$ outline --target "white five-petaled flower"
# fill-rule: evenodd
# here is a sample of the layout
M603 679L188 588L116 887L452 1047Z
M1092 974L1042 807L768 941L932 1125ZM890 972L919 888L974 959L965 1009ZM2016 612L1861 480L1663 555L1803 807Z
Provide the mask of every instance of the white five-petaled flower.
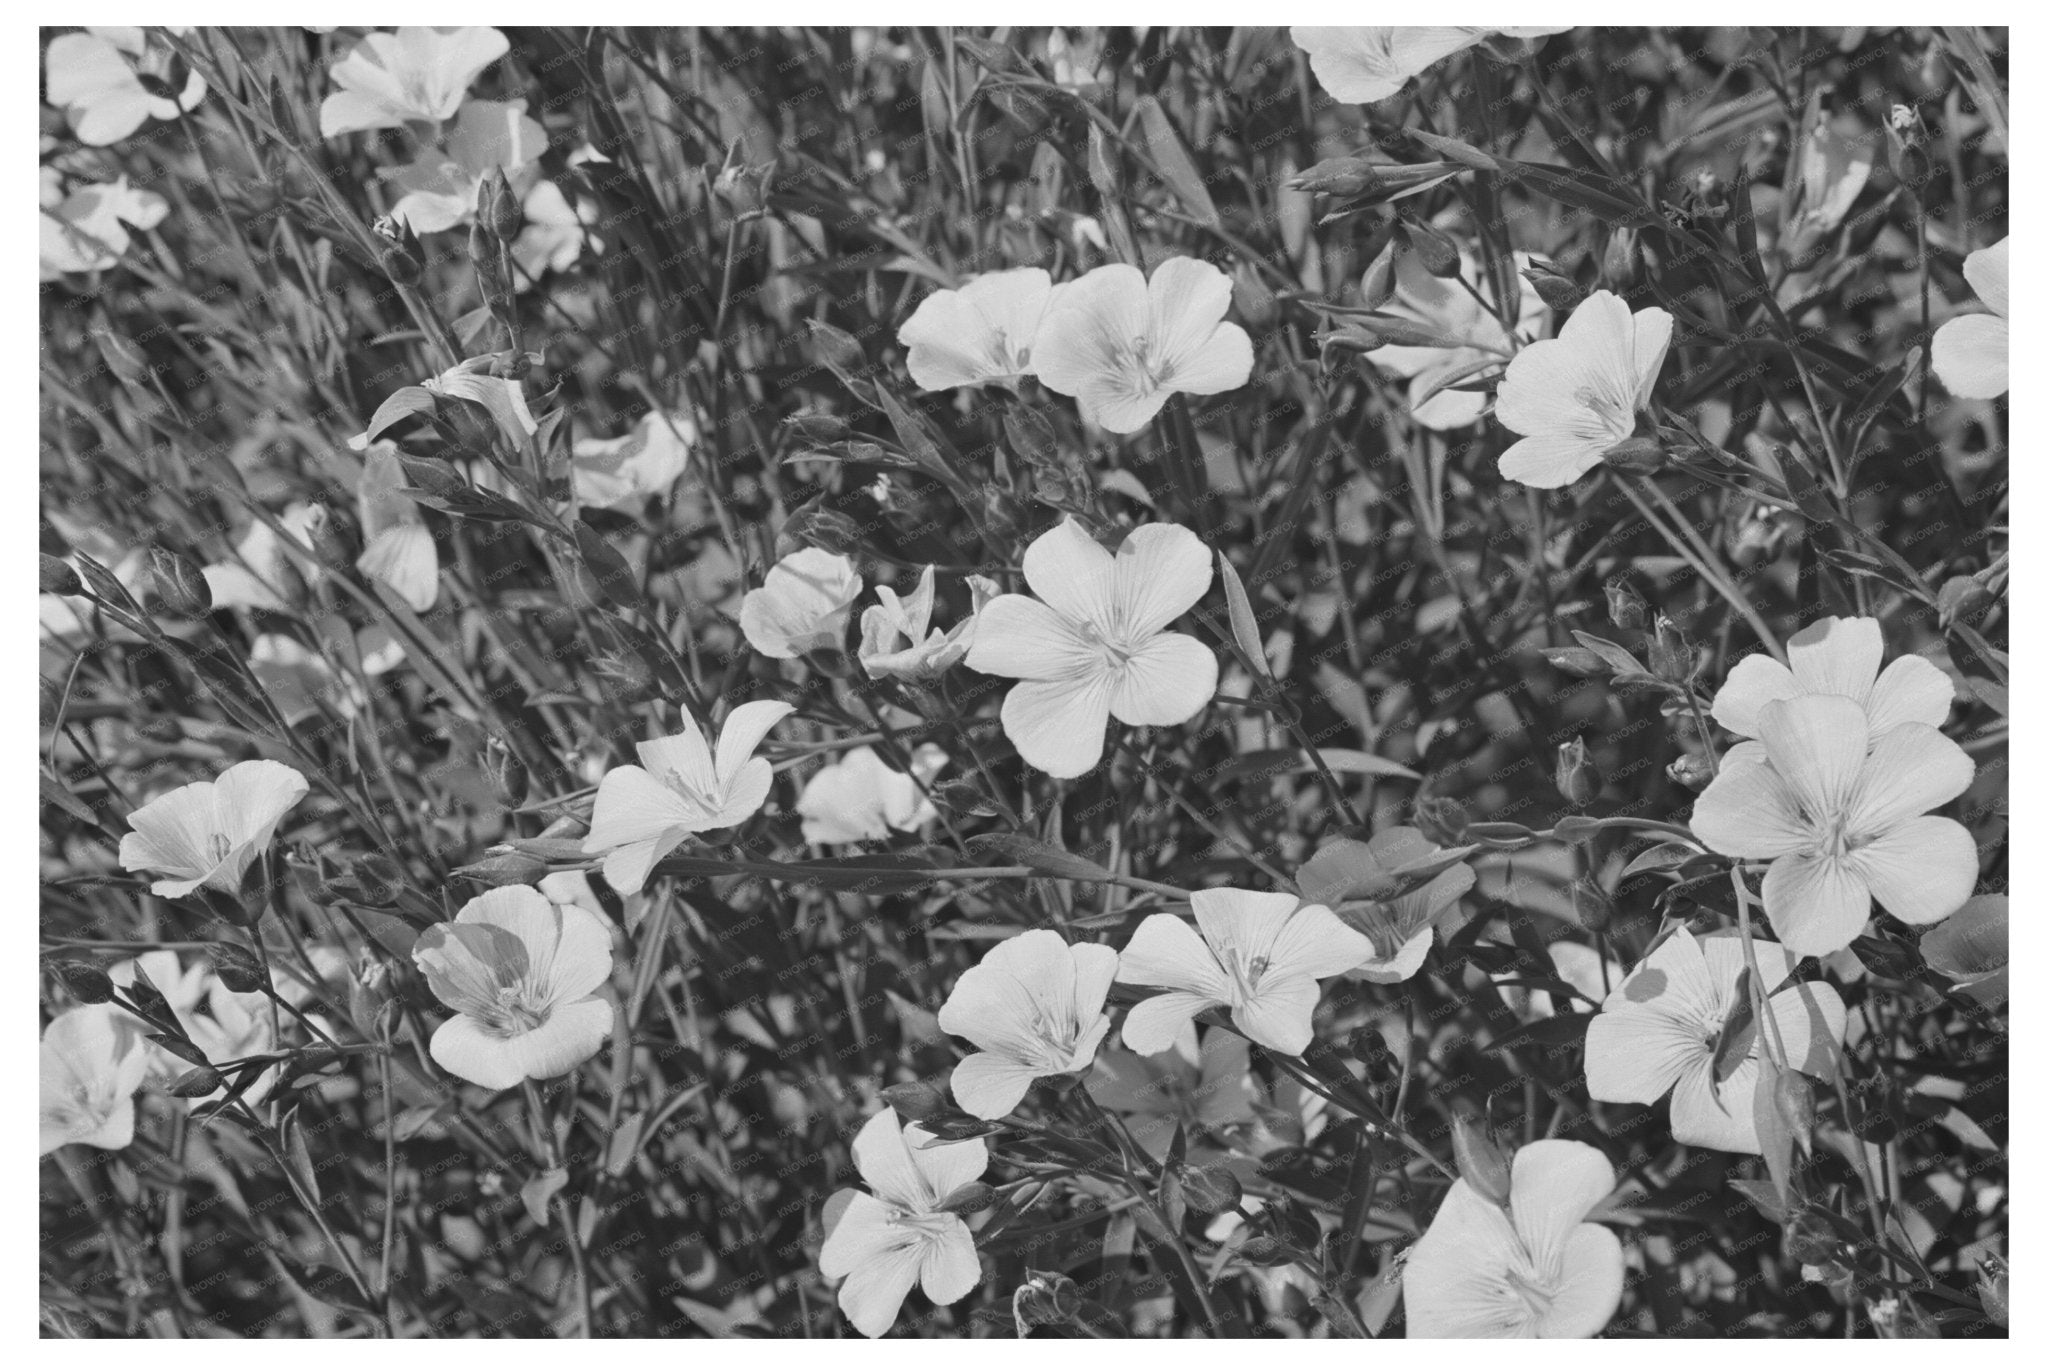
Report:
M767 759L754 753L767 732L795 709L781 701L754 701L735 707L720 728L715 756L693 716L684 713L684 733L636 744L641 766L620 766L605 773L599 786L583 851L604 856L603 871L608 882L623 896L639 891L654 865L691 834L738 825L760 809L769 792L773 772Z
M915 831L937 816L920 783L928 784L949 761L938 746L925 743L912 752L912 771L902 772L887 766L872 746L857 748L813 776L805 785L794 808L802 818L802 837L815 844L839 844L886 839L892 830Z
M1953 395L1964 398L1991 399L2006 393L2009 387L2009 279L2008 238L1967 255L1963 268L1966 279L1990 313L1955 317L1938 328L1931 342L1931 364L1936 374Z
M63 108L76 137L88 146L107 146L129 136L150 119L171 120L198 106L208 88L198 72L187 68L183 86L174 97L156 93L140 77L145 73L163 90L177 63L167 47L149 42L148 31L139 27L92 27L83 32L62 34L51 40L46 57L46 92L49 103ZM185 33L190 29L176 28L172 32Z
M925 682L942 674L965 657L973 641L980 611L1000 591L992 581L977 575L967 577L972 599L969 616L943 633L930 625L935 599L935 568L929 565L921 572L916 590L902 598L888 585L876 585L880 604L866 608L861 615L858 657L869 677L895 677Z
M402 126L409 122L440 123L455 115L470 85L483 70L508 52L508 39L494 27L401 27L394 33L370 32L330 73L339 89L325 98L320 109L320 136L328 139L345 133Z
M319 503L296 503L277 516L283 535L266 520L254 520L235 548L235 558L202 567L214 609L246 608L284 613L292 610L292 599L298 597L308 574L319 573L285 549L285 535L309 552L327 527L330 513Z
M360 573L390 589L415 612L426 612L438 598L438 561L433 538L416 502L404 493L406 483L394 443L383 441L373 443L364 456L364 467L358 486L359 515L365 547L354 563Z
M1496 35L1528 39L1566 31L1566 27L1489 28L1458 26L1294 26L1290 31L1294 43L1309 55L1311 69L1317 81L1333 98L1346 103L1366 103L1390 98L1425 68Z
M962 976L938 1014L940 1028L969 1039L982 1050L961 1060L951 1076L952 1093L962 1109L981 1119L996 1119L1012 1112L1038 1077L1087 1071L1110 1025L1104 1005L1119 964L1117 951L1099 944L1069 944L1052 929L1029 930L996 946Z
M1670 1091L1672 1135L1679 1143L1750 1155L1761 1153L1756 1109L1776 1102L1769 1090L1759 1094L1759 1062L1773 1039L1781 1039L1791 1068L1827 1081L1834 1073L1834 1052L1825 1034L1839 1043L1845 1023L1844 1005L1832 987L1822 982L1779 991L1798 959L1780 944L1754 940L1759 979L1773 1019L1749 1021L1753 1036L1734 1071L1717 1087L1714 1077L1715 1055L1736 1000L1746 958L1740 937L1721 935L1698 939L1680 928L1609 994L1587 1030L1585 1067L1589 1094L1598 1101L1651 1104Z
M966 663L976 671L1023 680L1006 696L1001 713L1004 731L1026 762L1055 777L1076 778L1100 761L1108 717L1133 725L1172 725L1186 722L1213 698L1219 671L1213 651L1190 636L1164 629L1207 592L1213 572L1211 556L1196 536L1182 527L1156 523L1133 530L1114 557L1069 517L1031 542L1023 557L1023 577L1037 596L1001 595L983 605Z
M960 1216L941 1207L954 1191L980 1177L987 1167L988 1150L980 1140L929 1145L932 1136L916 1123L901 1127L893 1109L885 1106L867 1120L851 1145L856 1168L873 1193L850 1189L833 1196L826 1209L827 1234L820 1253L820 1270L827 1278L842 1279L837 1300L857 1329L870 1338L882 1336L893 1326L911 1286L919 1284L933 1304L957 1303L981 1280L981 1267L968 1226Z
M215 780L194 782L168 792L134 811L129 818L131 832L123 837L119 852L122 867L129 871L151 870L164 875L150 886L154 895L181 898L203 885L232 894L253 861L267 848L280 821L309 791L306 779L294 769L272 760L251 760L232 765Z
M1880 671L1884 649L1882 631L1875 619L1828 617L1803 628L1788 641L1789 667L1760 652L1742 659L1730 671L1713 704L1712 715L1726 729L1750 739L1758 738L1761 708L1773 701L1818 694L1846 697L1865 709L1870 739L1879 739L1900 723L1913 722L1938 728L1947 718L1955 691L1949 678L1923 656L1904 654Z
M1032 349L1032 361L1040 381L1054 391L1076 398L1084 417L1115 433L1128 434L1144 428L1175 392L1206 395L1237 389L1249 379L1253 357L1249 337L1241 327L1223 320L1231 301L1231 279L1214 265L1189 257L1176 257L1159 264L1148 280L1136 267L1123 263L1100 266L1067 286L1045 316Z
M862 581L850 558L813 546L796 551L770 568L761 587L749 591L742 600L739 621L746 640L756 651L769 658L790 659L815 649L836 649L841 646L854 602L862 590Z
M426 235L455 228L473 219L480 185L500 170L517 189L548 144L544 128L525 113L525 101L498 102L477 100L463 104L443 148L425 150L416 161L392 174L391 181L403 193L392 209L392 216L407 223L415 233Z
M606 439L580 438L574 442L570 471L577 500L585 505L598 508L637 507L646 497L664 495L686 471L690 452L697 436L697 424L688 413L649 412L627 436Z
M1434 940L1434 927L1476 883L1475 873L1462 863L1450 866L1411 891L1384 900L1373 888L1399 868L1420 862L1442 851L1412 827L1395 827L1378 830L1367 843L1342 838L1330 840L1296 872L1298 885L1311 901L1333 907L1338 919L1367 938L1371 946L1371 956L1354 970L1357 977L1385 985L1409 979L1419 969ZM1339 905L1345 900L1369 900L1376 903L1354 908Z
M1431 1224L1410 1255L1402 1282L1410 1338L1587 1338L1603 1330L1618 1307L1624 1278L1621 1244L1611 1230L1584 1219L1614 1189L1616 1176L1608 1159L1587 1143L1549 1138L1528 1144L1514 1155L1508 1209L1503 1209L1462 1178L1455 1181Z
M1670 346L1672 316L1655 306L1634 312L1614 293L1601 289L1580 304L1555 338L1535 342L1522 349L1509 365L1499 386L1495 414L1502 424L1523 437L1503 454L1498 465L1503 477L1537 488L1556 488L1571 483L1599 464L1607 451L1635 435L1638 413L1645 410Z
M1381 311L1426 324L1445 336L1467 343L1456 347L1386 345L1367 353L1365 358L1378 369L1411 381L1408 389L1413 420L1431 430L1452 431L1477 422L1486 404L1485 394L1448 386L1479 374L1490 363L1506 363L1515 343L1472 285L1432 275L1415 252L1401 253L1395 267L1396 293ZM1550 309L1525 276L1518 273L1519 295L1514 341L1531 342L1548 326ZM1482 279L1470 255L1461 251L1461 277L1469 282ZM1527 253L1515 253L1514 263L1517 273L1530 263Z
M39 1155L46 1155L67 1144L80 1143L109 1150L125 1148L133 1140L135 1123L134 1096L147 1071L148 1057L134 1030L123 1026L121 1011L113 1004L83 1005L53 1019L42 1035L39 1060Z
M1152 1055L1173 1046L1184 1025L1206 1008L1228 1007L1236 1028L1253 1041L1276 1052L1299 1056L1313 1039L1312 1017L1320 998L1319 980L1354 969L1373 955L1372 943L1346 926L1324 905L1305 905L1293 894L1207 888L1190 894L1197 928L1172 914L1152 914L1143 921L1122 954L1117 980L1131 985L1162 987L1162 993L1137 1003L1124 1020L1121 1038L1133 1051Z
M906 367L921 389L932 391L994 383L1011 384L1034 372L1033 348L1043 320L1066 285L1055 287L1045 269L1023 268L983 274L958 289L941 290L926 298L897 332L897 340L907 348Z
M595 994L611 977L612 949L608 925L578 906L557 904L529 886L495 888L469 901L451 923L430 926L414 946L413 959L436 998L457 1014L435 1029L429 1051L440 1067L465 1080L495 1090L565 1074L597 1053L613 1026L613 1005Z
M526 194L522 205L524 224L512 245L511 254L515 264L514 289L525 291L547 270L565 271L579 258L587 244L594 253L602 248L602 242L588 231L599 220L598 208L585 197L573 206L554 180L538 179Z
M54 167L41 167L39 233L39 278L52 281L66 274L109 269L120 261L130 244L129 228L147 230L158 225L170 211L163 197L131 187L125 174L110 182L81 185L66 194L62 174Z
M1978 873L1977 849L1968 831L1954 820L1924 814L1965 791L1976 767L1960 747L1929 725L1913 721L1895 723L1873 743L1865 710L1846 696L1812 694L1766 703L1759 712L1760 746L1737 746L1694 806L1691 829L1713 851L1736 858L1771 860L1763 884L1764 909L1780 941L1799 956L1824 956L1848 945L1867 926L1873 898L1898 919L1923 926L1948 917L1968 898Z

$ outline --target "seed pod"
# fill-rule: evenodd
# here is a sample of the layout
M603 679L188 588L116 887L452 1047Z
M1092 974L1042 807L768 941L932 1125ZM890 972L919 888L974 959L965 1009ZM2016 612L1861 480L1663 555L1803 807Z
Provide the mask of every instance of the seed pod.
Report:
M1692 647L1678 628L1668 617L1659 615L1648 651L1651 672L1661 681L1672 684L1683 684L1691 679L1695 663Z
M1462 804L1454 798L1435 796L1417 797L1415 804L1415 827L1434 842L1447 846L1457 846L1464 842L1470 823L1469 817Z
M1944 631L1959 620L1966 620L1979 614L1997 599L1974 575L1959 575L1950 578L1942 584L1938 594L1939 621Z
M827 444L848 439L852 433L852 428L845 420L835 415L805 412L784 419L782 426L794 433L799 439L816 444Z
M1802 1151L1811 1156L1815 1123L1816 1107L1813 1085L1803 1073L1789 1068L1779 1071L1774 1089L1773 1100L1779 1115L1785 1122Z
M186 557L164 547L151 547L149 554L152 580L159 604L174 615L191 618L203 617L212 607L211 591L200 568Z
M248 949L232 943L216 941L209 944L207 950L215 975L229 990L240 993L266 992L270 984L270 975L260 958Z
M1018 1337L1025 1338L1033 1327L1056 1325L1071 1321L1079 1311L1082 1302L1079 1289L1070 1278L1057 1272L1033 1271L1019 1285L1013 1296L1013 1314Z

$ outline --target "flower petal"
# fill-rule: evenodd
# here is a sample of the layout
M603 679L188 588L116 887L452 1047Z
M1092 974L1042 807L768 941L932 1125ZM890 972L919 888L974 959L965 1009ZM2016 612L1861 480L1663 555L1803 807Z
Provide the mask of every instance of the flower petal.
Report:
M1929 811L1964 793L1975 775L1975 764L1957 744L1930 726L1909 722L1895 726L1872 745L1850 798L1848 827L1852 834L1878 834L1910 817Z
M1559 1264L1571 1234L1591 1210L1614 1190L1616 1182L1613 1166L1602 1152L1582 1142L1545 1138L1518 1149L1511 1168L1511 1215L1531 1258L1537 1266Z
M609 1000L593 997L557 1006L541 1026L509 1040L523 1074L534 1079L546 1079L567 1074L596 1054L613 1030L613 1006Z
M1145 917L1120 955L1116 980L1126 984L1190 991L1218 1001L1227 999L1228 987L1209 940L1177 915L1157 913ZM1197 891L1194 898L1209 897L1220 893ZM1260 893L1222 892L1224 896L1255 895ZM1203 900L1196 899L1197 915L1201 917Z
M1193 1019L1205 1009L1227 1004L1226 1000L1205 993L1170 991L1139 1002L1131 1008L1124 1021L1121 1036L1125 1047L1142 1056L1156 1056L1175 1047L1183 1031L1188 1029Z
M2009 318L2009 237L1995 244L1972 252L1964 259L1963 274L1980 300L2001 318Z
M1041 601L1015 593L995 597L983 606L972 643L964 660L968 667L986 674L1030 680L1065 678L1100 667L1100 650L1081 637L1067 620Z
M1401 1284L1410 1339L1509 1338L1528 1334L1528 1306L1510 1290L1506 1274L1516 1233L1504 1212L1461 1179L1454 1182L1431 1222L1411 1252Z
M971 1234L964 1221L954 1216L938 1235L924 1244L920 1268L920 1284L925 1294L934 1304L945 1305L956 1302L970 1292L981 1279L981 1267Z
M733 709L720 727L715 760L715 769L721 781L729 783L737 777L771 729L796 710L793 705L782 701L765 700L745 703Z
M492 1090L504 1090L518 1085L528 1077L514 1040L488 1032L467 1014L459 1014L442 1023L431 1037L429 1051L434 1061L452 1075Z
M1936 374L1952 394L1962 398L1991 399L2009 391L2009 325L2004 318L1983 314L1973 314L1951 319L1935 331L1931 348L1931 364Z
M920 1125L913 1123L903 1128L905 1144L911 1160L932 1192L934 1206L960 1187L981 1177L987 1169L988 1147L979 1139L943 1143L934 1141L934 1136Z
M1110 620L1124 638L1133 640L1161 630L1194 606L1207 591L1213 579L1214 568L1211 553L1198 536L1184 527L1161 522L1137 527L1126 538L1113 560Z
M1694 804L1690 822L1694 834L1714 851L1734 858L1775 858L1810 846L1812 837L1796 799L1776 767L1764 761L1737 762L1724 759L1720 771Z
M1583 1223L1571 1232L1563 1251L1563 1276L1547 1307L1537 1316L1536 1335L1547 1339L1589 1339L1604 1330L1618 1308L1624 1284L1624 1266L1621 1242L1611 1230L1596 1224Z
M1650 307L1633 314L1632 355L1635 367L1634 407L1639 411L1647 407L1656 381L1664 365L1671 339L1673 324L1672 316L1662 308Z
M1025 552L1022 566L1025 579L1034 593L1053 610L1072 621L1087 621L1105 630L1116 625L1117 577L1115 559L1071 517L1064 517L1057 525L1035 538Z
M1894 660L1879 676L1865 704L1873 737L1881 736L1899 725L1911 722L1938 728L1946 721L1954 698L1954 686L1950 678L1928 659L1916 654L1905 654Z
M1108 721L1111 678L1106 672L1088 676L1021 681L1007 694L1000 712L1004 732L1025 762L1053 777L1076 778L1091 770L1101 759Z
M1874 898L1894 917L1912 924L1927 924L1942 920L1961 907L1974 889L1979 870L1977 847L1967 828L1944 817L1924 816L1907 821L1851 855L1849 861L1866 882Z
M1272 957L1283 931L1300 906L1299 898L1288 893L1251 891L1234 888L1208 888L1191 893L1190 901L1198 927L1212 959L1219 960L1229 956L1244 964ZM1122 979L1134 980L1126 973Z
M904 1238L887 1205L867 1192L848 1189L841 1192L849 1196L836 1221L830 1221L828 1208L828 1231L819 1253L819 1271L828 1278L836 1279L850 1274L859 1266L888 1253L901 1244Z
M584 852L595 854L655 840L689 828L700 812L693 804L685 801L675 790L639 766L626 765L609 770L602 776L592 811L590 829L583 842Z
M1884 647L1883 636L1877 621L1867 617L1828 617L1807 626L1786 642L1791 671L1803 692L1842 696L1862 704L1867 702L1882 661Z
M1038 1068L984 1050L964 1057L951 1073L950 1088L959 1107L976 1118L991 1120L1008 1116L1022 1102L1031 1084L1041 1073Z
M1338 975L1364 963L1374 955L1371 941L1343 923L1329 908L1319 905L1304 905L1286 920L1271 948L1267 972L1274 975L1298 974L1317 979Z
M215 782L215 801L222 831L235 843L266 847L282 818L308 794L307 778L291 767L271 760L250 760L230 766Z
M1718 1088L1714 1085L1711 1058L1703 1055L1700 1064L1686 1071L1674 1089L1671 1107L1671 1127L1674 1140L1690 1145L1719 1151L1756 1155L1762 1151L1755 1113L1760 1066L1753 1058L1744 1059Z
M1128 349L1150 326L1150 305L1144 275L1134 266L1120 263L1100 266L1067 285L1054 306L1046 314L1033 347L1033 371L1048 388L1073 398L1095 384L1105 372L1118 370Z
M1766 914L1781 943L1802 957L1821 957L1845 947L1861 933L1870 918L1871 892L1862 875L1852 873L1838 860L1790 853L1772 863L1764 879L1762 891Z
M1575 481L1600 464L1607 441L1604 436L1597 438L1571 431L1547 431L1540 434L1530 435L1512 445L1500 458L1498 468L1503 478L1534 488L1550 489L1563 487Z
M839 1289L838 1302L854 1326L868 1338L877 1338L888 1332L895 1323L907 1294L916 1282L921 1268L921 1255L916 1243L903 1243L884 1253L873 1256L853 1268Z
M1824 820L1845 812L1869 747L1867 719L1861 705L1845 697L1812 694L1768 704L1760 712L1759 730L1773 770L1779 774L1801 808L1811 816Z
M1118 672L1108 702L1109 713L1129 725L1177 725L1192 719L1214 696L1218 681L1218 662L1213 651L1190 635L1167 631L1153 636Z
M862 1178L881 1199L904 1209L928 1209L936 1202L920 1170L912 1161L898 1117L893 1109L885 1105L867 1119L851 1144L854 1163Z
M1771 702L1783 700L1802 694L1800 684L1790 669L1763 652L1744 657L1729 672L1713 703L1711 714L1716 721L1733 733L1749 738L1757 737L1761 708Z
M1259 982L1251 999L1233 1005L1232 1015L1236 1024L1248 1038L1275 1052L1298 1057L1313 1040L1313 1016L1322 995L1316 978L1306 975L1276 977L1270 970Z

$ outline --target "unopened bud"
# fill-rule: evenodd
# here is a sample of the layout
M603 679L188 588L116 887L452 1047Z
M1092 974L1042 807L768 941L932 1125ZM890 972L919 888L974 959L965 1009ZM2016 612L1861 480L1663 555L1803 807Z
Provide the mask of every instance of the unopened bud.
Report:
M1605 590L1610 620L1616 627L1626 630L1642 630L1649 620L1647 603L1630 579L1624 575L1618 575L1606 581Z
M1298 173L1287 182L1289 188L1299 192L1347 197L1361 194L1380 183L1375 164L1357 156L1342 156L1321 161Z
M1089 125L1089 142L1087 164L1091 182L1104 201L1114 201L1121 196L1123 181L1122 169L1116 152L1110 145L1100 125L1091 121Z
M2002 1328L2009 1325L2009 1267L2004 1258L1990 1253L1977 1268L1977 1292L1980 1305L1987 1318L1995 1325Z
M1614 911L1613 900L1598 883L1589 876L1581 876L1574 879L1567 888L1569 899L1578 923L1590 933L1605 933L1612 921Z
M813 353L821 363L838 373L846 374L860 371L866 367L867 361L861 346L853 336L839 328L815 319L806 321L810 334Z
M1949 579L1942 584L1938 594L1939 621L1944 631L1959 620L1966 620L1977 615L1997 599L1974 575L1959 575Z
M773 162L756 166L729 163L714 180L714 191L739 218L758 217L766 212L768 187L776 168Z
M1895 170L1901 183L1916 189L1930 177L1932 168L1927 152L1927 133L1919 112L1910 106L1899 104L1893 106L1887 125L1887 135Z
M209 1064L200 1064L183 1072L167 1084L166 1090L172 1097L188 1099L203 1097L219 1089L225 1084L225 1080L219 1071Z
M1577 646L1544 647L1540 652L1550 664L1561 671L1575 676L1590 677L1601 676L1608 671L1608 664L1595 651Z
M1533 259L1521 272L1544 303L1554 311L1563 312L1575 307L1585 298L1585 293L1572 277L1562 272L1550 261Z
M942 1089L931 1082L915 1080L889 1086L881 1091L880 1098L904 1120L922 1122L944 1113L952 1112L954 1107Z
M1649 474L1666 468L1670 461L1661 443L1655 437L1637 436L1619 442L1605 450L1601 456L1603 463L1624 473Z
M1576 737L1559 746L1554 774L1554 783L1559 794L1573 807L1583 808L1597 796L1602 784L1600 775L1588 757L1583 738Z
M367 956L350 976L348 1007L351 1022L362 1037L372 1040L380 1038L395 1006L395 994L390 963Z
M211 1063L206 1053L188 1038L175 1033L161 1032L149 1035L149 1041L192 1066L205 1066Z
M489 229L500 241L509 243L517 237L523 225L523 211L518 195L513 189L501 165L492 177Z
M838 554L849 554L858 551L861 537L860 527L850 516L832 509L814 505L797 510L785 523L783 533L791 539Z
M1803 1073L1788 1068L1778 1072L1772 1100L1780 1117L1785 1123L1803 1152L1811 1155L1816 1112L1813 1084Z
M1018 1338L1025 1338L1033 1327L1056 1325L1071 1321L1079 1311L1082 1300L1078 1288L1070 1278L1057 1272L1033 1271L1019 1285L1013 1296L1013 1312Z
M844 419L832 414L804 412L784 419L783 426L802 440L817 444L827 444L847 439L852 433L852 428Z
M1668 765L1666 771L1673 782L1689 791L1702 792L1711 782L1714 776L1713 766L1705 755L1688 753L1679 756Z
M1375 310L1382 308L1393 298L1397 284L1395 269L1401 247L1398 238L1393 238L1370 263L1362 278L1360 292L1360 306Z
M149 554L152 580L158 602L173 615L192 618L203 616L212 608L211 591L200 568L188 558L164 547L151 547Z
M1509 1205L1511 1178L1509 1159L1481 1124L1461 1112L1453 1117L1453 1145L1457 1168L1461 1177L1474 1191L1502 1209Z
M76 570L63 560L48 554L39 554L39 582L40 592L68 596L80 596L85 594L85 587Z
M1800 1209L1785 1223L1783 1240L1785 1255L1802 1265L1821 1266L1844 1259L1847 1249L1838 1230L1823 1216L1812 1209Z
M1461 268L1460 254L1457 245L1446 235L1425 225L1410 223L1407 228L1412 248L1428 273L1437 278L1444 279L1457 278Z
M941 1211L964 1215L990 1207L998 1201L998 1195L991 1187L978 1180L968 1182L957 1187L942 1201L939 1207Z
M508 850L492 854L477 862L453 869L453 875L486 887L532 886L549 873L549 864L528 854Z
M527 768L497 734L487 736L481 757L481 764L501 799L508 806L516 806L524 800L529 787Z
M363 905L373 907L386 907L396 902L399 889L405 882L404 870L392 859L379 853L368 853L358 857L350 869L358 894L355 898Z
M1206 1216L1217 1214L1238 1204L1242 1197L1242 1185L1234 1174L1222 1165L1185 1166L1180 1174L1180 1188L1187 1207L1195 1213Z
M239 993L253 993L265 991L270 985L270 975L260 958L248 949L236 944L216 941L208 944L207 952L216 977L231 991Z
M395 284L406 287L417 285L422 278L423 270L420 264L402 250L394 246L386 246L379 252L379 264L388 278Z
M1681 685L1691 679L1695 664L1693 649L1677 626L1667 617L1660 615L1656 621L1655 630L1649 642L1648 659L1652 673L1662 682Z
M113 985L107 972L95 963L82 959L61 958L49 960L49 967L73 997L83 1004L102 1004L111 1001L114 995Z
M1603 257L1602 272L1604 281L1617 292L1624 292L1637 281L1641 272L1641 252L1636 232L1627 227L1618 227L1613 230Z
M1463 845L1471 820L1463 806L1456 798L1436 796L1424 796L1416 798L1414 821L1416 828L1428 839L1445 847Z

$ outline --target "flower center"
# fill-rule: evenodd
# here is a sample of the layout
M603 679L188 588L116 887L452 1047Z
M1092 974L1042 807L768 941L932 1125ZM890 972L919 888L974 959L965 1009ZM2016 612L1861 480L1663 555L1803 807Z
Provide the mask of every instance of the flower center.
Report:
M232 840L225 833L215 832L208 839L207 851L211 860L217 864L226 862L233 852Z
M1140 398L1151 397L1167 380L1167 368L1162 359L1151 357L1149 339L1142 335L1131 339L1121 355L1121 365L1130 379L1134 395Z
M1240 1004L1248 1002L1255 997L1259 981L1270 964L1269 958L1262 955L1244 959L1237 948L1220 949L1218 955L1230 978Z
M888 1210L887 1217L889 1224L900 1229L914 1240L921 1241L937 1240L945 1233L950 1223L956 1220L956 1215L940 1212L922 1212L892 1205Z
M548 1014L545 1007L529 998L526 983L500 986L494 1008L479 1022L500 1037L511 1038L531 1032L547 1022Z
M1541 1276L1533 1266L1511 1262L1506 1269L1507 1287L1525 1304L1531 1317L1539 1318L1548 1313L1559 1288L1549 1277Z
M1084 620L1078 623L1079 634L1096 647L1110 667L1119 669L1129 664L1138 652L1114 637L1095 621Z

